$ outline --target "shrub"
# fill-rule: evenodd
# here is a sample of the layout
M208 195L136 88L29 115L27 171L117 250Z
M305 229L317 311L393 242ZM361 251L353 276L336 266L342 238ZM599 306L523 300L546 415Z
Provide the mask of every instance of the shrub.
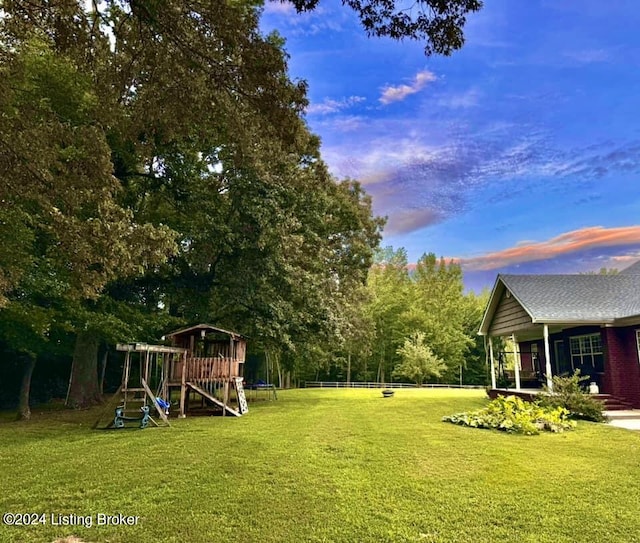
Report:
M574 374L569 376L552 376L553 388L553 392L549 391L545 385L543 394L538 395L537 401L538 405L545 407L562 407L569 411L571 417L574 418L588 420L596 422L603 422L607 420L605 415L603 414L604 404L587 393L583 385L590 377L580 375L580 370L575 370Z
M530 435L537 435L540 431L561 432L572 429L576 423L568 419L569 412L562 407L546 407L526 401L514 396L504 397L500 396L489 403L487 407L473 412L456 414L449 416L443 417L443 421L478 428L486 428Z

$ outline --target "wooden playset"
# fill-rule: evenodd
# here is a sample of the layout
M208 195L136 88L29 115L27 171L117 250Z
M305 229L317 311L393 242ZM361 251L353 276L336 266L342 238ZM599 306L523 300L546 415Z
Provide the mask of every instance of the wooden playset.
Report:
M178 396L179 416L184 418L189 410L190 399L194 395L199 396L203 402L221 409L223 415L240 416L248 411L243 385L243 371L246 353L246 338L238 333L225 330L206 324L199 324L167 334L166 338L172 345L151 345L142 343L118 344L116 349L125 353L122 383L119 392L120 399L113 425L122 428L124 421L145 419L144 410L153 424L160 425L147 411L150 407L165 425L169 425L168 412L172 399Z

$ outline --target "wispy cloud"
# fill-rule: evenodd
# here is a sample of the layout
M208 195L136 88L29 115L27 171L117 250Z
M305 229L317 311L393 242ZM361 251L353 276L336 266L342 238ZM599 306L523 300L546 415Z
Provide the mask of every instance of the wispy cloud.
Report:
M612 265L620 269L624 269L639 260L640 260L640 250L636 250L623 255L615 255L610 257L609 260Z
M263 9L265 14L292 15L296 15L296 10L293 4L289 2L271 1L270 2L266 2Z
M532 241L521 242L510 248L475 257L457 259L465 270L493 270L517 264L555 258L577 252L598 248L621 246L626 246L640 243L640 226L605 228L601 226L594 226L568 232L545 241L537 242Z
M566 162L557 170L557 174L563 176L571 175L599 179L614 171L630 173L640 173L640 142L633 141L620 144L613 148L609 143L583 150L576 150L569 153Z
M560 148L551 133L534 123L510 122L495 120L475 126L467 124L463 118L459 121L434 116L419 126L410 119L352 119L342 127L350 133L323 147L323 154L338 177L345 176L360 179L372 196L376 213L390 216L413 207L432 210L442 221L458 216L477 205L475 194L482 190L490 191L492 201L512 201L523 198L536 202L559 197L576 206L593 206L604 196L602 181L618 174L625 176L640 174L640 139L596 142L584 147ZM391 220L386 231L391 232ZM407 226L399 229L407 233Z
M275 0L264 3L261 25L264 29L273 29L289 37L310 37L330 32L338 33L352 27L352 24L349 11L330 4L319 6L312 10L298 13L292 3Z
M428 70L422 70L416 74L412 83L395 86L387 86L382 89L382 93L379 99L380 102L385 105L395 102L404 100L407 97L420 91L424 88L431 82L437 80L437 75Z
M360 116L344 116L335 118L330 121L334 130L341 132L353 132L359 130L363 126L366 121L366 119Z
M345 97L338 100L326 98L320 103L316 104L310 104L307 108L307 114L318 114L322 115L340 112L366 100L366 98L361 96L348 96L350 97Z
M611 54L606 49L582 49L584 50L569 51L565 52L564 56L569 59L581 64L587 64L605 62L609 61L611 58Z
M464 93L442 95L437 102L438 106L444 107L450 109L464 109L477 106L479 102L480 92L476 89L470 89Z
M385 229L386 233L394 235L401 234L417 230L442 221L442 216L436 210L429 208L422 208L420 209L407 209L399 211L389 217Z

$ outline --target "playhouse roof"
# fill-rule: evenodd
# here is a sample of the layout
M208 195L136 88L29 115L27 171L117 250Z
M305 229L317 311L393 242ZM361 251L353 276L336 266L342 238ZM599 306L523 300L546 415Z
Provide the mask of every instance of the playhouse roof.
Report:
M230 336L234 339L242 338L243 339L247 339L246 336L233 331L229 331L224 329L207 324L198 324L186 328L180 329L170 333L166 334L166 337L175 337L180 336L192 331L203 330L207 330L224 334Z

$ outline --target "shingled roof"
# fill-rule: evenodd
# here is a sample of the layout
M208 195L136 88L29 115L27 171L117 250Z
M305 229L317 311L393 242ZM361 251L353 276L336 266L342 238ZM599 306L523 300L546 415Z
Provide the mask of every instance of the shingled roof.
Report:
M499 276L509 290L536 322L553 321L595 320L610 321L621 318L640 315L640 275L619 275L503 275Z
M564 324L581 323L596 323L607 324L622 319L640 316L640 262L615 275L498 275L480 329L481 334L487 333L503 292L506 288L529 315L532 323L560 323Z

